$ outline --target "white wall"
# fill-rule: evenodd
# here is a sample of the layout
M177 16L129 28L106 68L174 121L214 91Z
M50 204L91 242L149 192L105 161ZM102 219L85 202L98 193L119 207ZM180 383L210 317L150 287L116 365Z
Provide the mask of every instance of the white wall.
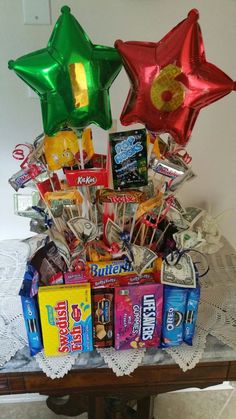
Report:
M41 113L38 99L27 98L27 87L13 72L8 70L7 63L9 59L15 59L29 52L45 47L56 20L60 13L60 7L66 3L71 7L73 13L94 43L112 46L115 39L130 40L157 41L176 24L187 16L187 12L195 6L200 12L200 23L203 34L207 59L218 66L234 79L236 79L236 0L230 0L104 0L88 0L84 1L72 0L51 0L52 12L52 25L23 25L22 0L0 0L1 11L0 20L0 107L1 129L0 178L0 218L1 222L0 239L25 237L29 235L29 220L13 215L13 190L8 184L8 178L19 169L18 162L10 156L15 144L26 141L31 142L35 136L42 132ZM235 192L236 176L235 164L236 154L236 93L231 94L202 110L194 128L192 138L187 149L192 155L194 168L198 175L197 179L184 187L182 194L185 204L212 205L215 214L228 208L236 208L236 196ZM125 100L129 85L124 69L111 88L111 100L114 118L118 118ZM235 226L236 211L222 225L226 236L236 246ZM97 127L93 131L99 150L104 150L108 134Z

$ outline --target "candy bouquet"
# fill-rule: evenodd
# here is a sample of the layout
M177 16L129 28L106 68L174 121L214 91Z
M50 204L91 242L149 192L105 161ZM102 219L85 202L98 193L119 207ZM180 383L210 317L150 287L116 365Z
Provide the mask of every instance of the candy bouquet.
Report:
M199 277L205 273L199 270L195 259L206 241L207 232L198 226L205 211L195 207L184 207L176 195L184 184L196 177L191 167L191 157L185 148L200 109L235 89L234 82L219 69L206 62L200 28L197 22L198 14L195 9L159 43L129 42L116 41L115 48L94 45L65 5L46 48L9 62L9 66L32 88L38 93L41 101L44 131L32 144L17 144L12 156L20 161L20 170L8 180L15 190L14 199L15 214L30 218L30 230L43 237L27 265L20 293L31 354L34 355L43 349L47 356L87 351L97 348L113 347L117 350L174 346L183 343L192 344L200 295ZM145 128L109 133L107 155L96 154L90 124L95 123L107 131L112 123L109 99L109 87L121 69L122 61L131 81L130 91L120 119L124 126L139 121Z

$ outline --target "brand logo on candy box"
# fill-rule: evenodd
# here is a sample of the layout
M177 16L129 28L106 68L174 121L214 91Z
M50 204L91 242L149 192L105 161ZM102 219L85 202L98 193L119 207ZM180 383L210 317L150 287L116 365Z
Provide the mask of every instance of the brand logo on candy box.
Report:
M143 341L151 340L153 337L155 329L156 323L156 303L154 294L149 294L151 295L144 295L143 299L142 310L142 319L141 336Z
M108 196L107 198L110 202L115 203L125 203L134 202L136 201L136 197L132 196L132 195L127 193L125 196L125 194L120 196Z
M95 185L97 181L97 177L93 176L89 176L89 175L87 176L78 176L77 181L77 185L80 186L86 185L87 186L91 185Z
M141 135L137 135L136 137L134 136L130 136L125 140L115 145L115 150L117 154L114 157L116 164L120 164L129 158L133 157L136 154L143 150L143 146L139 140L135 144L136 139L140 138L141 140Z
M58 328L58 334L59 342L58 351L61 353L65 353L77 351L82 351L82 329L80 325L74 327L69 331L69 327L68 304L67 301L58 301L54 308L56 314L56 318L55 323Z

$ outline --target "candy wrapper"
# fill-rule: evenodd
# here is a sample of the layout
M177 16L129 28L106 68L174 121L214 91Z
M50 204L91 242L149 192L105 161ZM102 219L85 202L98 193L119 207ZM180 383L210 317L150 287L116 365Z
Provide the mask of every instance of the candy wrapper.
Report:
M28 263L21 288L19 294L21 298L22 308L23 313L30 352L31 356L35 355L43 349L39 317L39 313L36 295L38 291L38 282L39 276L37 270L33 266Z
M197 288L189 290L188 289L187 303L185 319L184 324L184 333L183 338L184 342L188 344L188 345L192 345L192 342L194 335L196 324L198 311L198 307L200 299L200 286L197 286Z
M35 355L43 349L43 345L42 342L40 325L38 311L38 307L36 298L21 296L22 307L25 324L31 356Z
M116 189L121 188L128 188L139 187L147 185L148 180L147 173L147 148L146 131L144 130L136 130L109 134L110 144L112 168L114 188Z
M36 268L40 275L40 279L41 283L47 285L47 282L55 273L65 271L66 269L66 265L57 248L54 242L49 242L43 247L38 250L35 254L31 260L31 264Z

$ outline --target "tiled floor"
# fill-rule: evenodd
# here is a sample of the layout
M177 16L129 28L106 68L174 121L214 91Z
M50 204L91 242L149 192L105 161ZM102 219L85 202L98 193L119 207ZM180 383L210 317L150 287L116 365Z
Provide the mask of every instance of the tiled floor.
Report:
M158 396L155 401L155 409L154 413L155 419L236 419L236 390L215 390L213 391L203 391L185 392L171 393ZM0 419L52 419L58 417L62 419L69 418L66 416L56 415L48 409L44 401L34 401L36 402L18 403L12 403L0 404ZM81 419L87 419L87 414L74 417Z

